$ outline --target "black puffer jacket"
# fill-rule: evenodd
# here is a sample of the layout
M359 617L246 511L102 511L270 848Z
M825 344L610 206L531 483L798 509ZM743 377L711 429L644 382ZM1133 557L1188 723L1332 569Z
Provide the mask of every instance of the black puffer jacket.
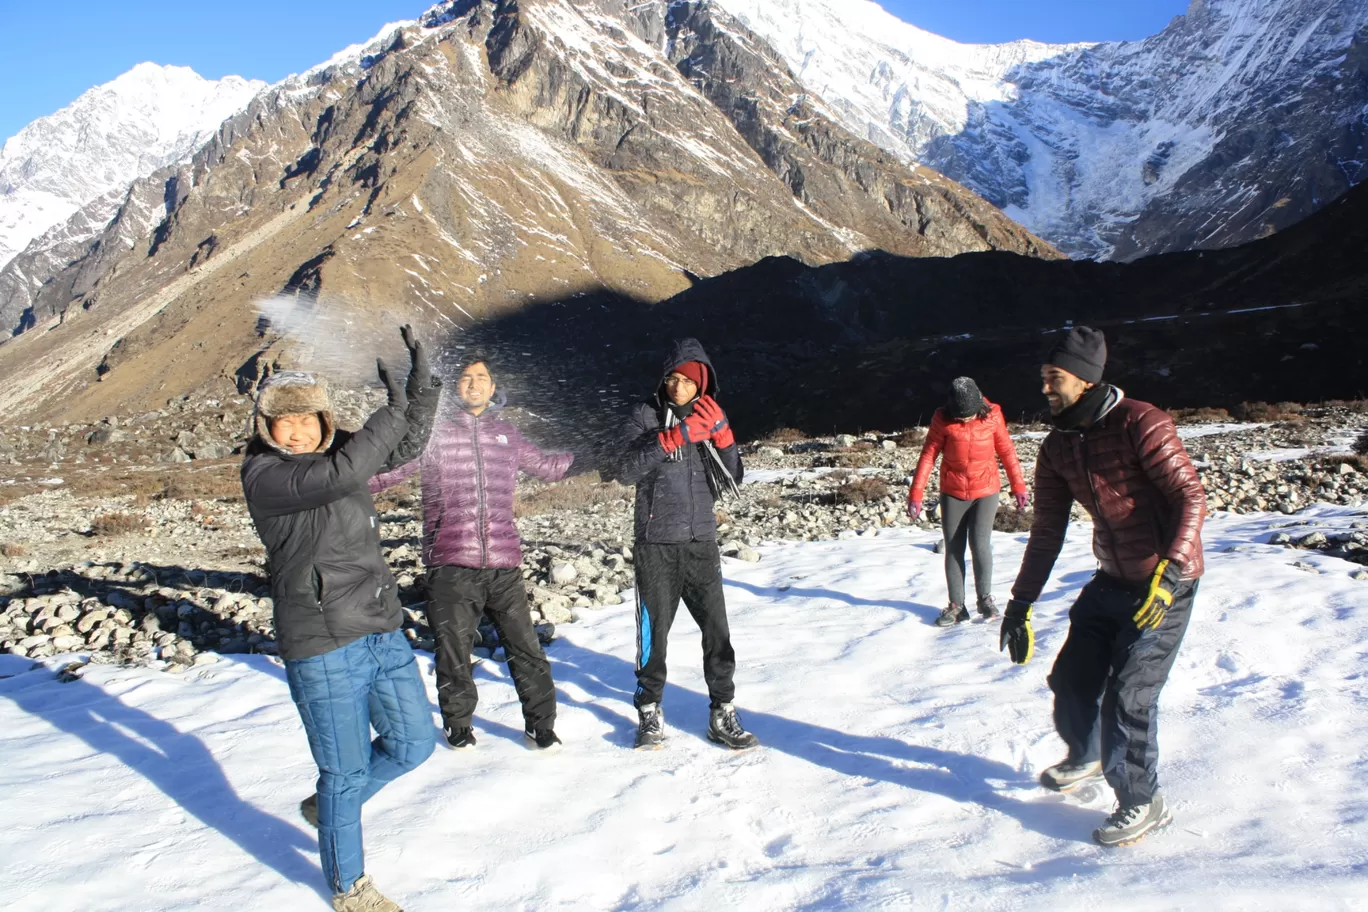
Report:
M379 537L379 524L367 481L391 462L409 427L402 407L386 406L373 414L362 429L354 433L338 431L326 452L286 456L257 437L249 445L241 469L245 499L256 529L267 551L274 606L275 629L280 655L287 660L307 658L337 649L361 637L398 629L402 618L395 581L384 560Z
M636 485L635 510L635 540L656 543L676 543L716 540L715 495L709 484L704 460L709 458L701 444L684 446L668 456L658 437L665 428L668 398L663 387L664 378L677 366L688 361L700 361L707 367L707 379L700 395L716 396L719 391L716 371L700 343L693 338L675 342L664 362L661 381L653 398L634 407L625 431L625 453L617 475L621 484ZM742 481L743 470L738 447L734 445L717 451L726 469L738 484Z

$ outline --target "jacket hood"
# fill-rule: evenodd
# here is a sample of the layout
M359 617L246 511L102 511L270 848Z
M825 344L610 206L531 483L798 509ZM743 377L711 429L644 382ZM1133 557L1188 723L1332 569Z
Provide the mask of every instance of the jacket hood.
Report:
M691 337L675 341L671 346L663 361L660 382L657 387L656 394L657 400L662 403L668 400L663 394L663 384L665 379L678 366L689 361L700 361L707 369L706 382L703 389L699 389L699 396L715 396L721 391L716 371L702 344L696 339Z
M332 444L336 431L336 422L326 380L304 371L281 371L271 375L260 384L253 415L254 436L271 449L283 455L294 455L291 451L277 444L270 434L270 419L289 414L318 413L323 436L317 452L327 451Z

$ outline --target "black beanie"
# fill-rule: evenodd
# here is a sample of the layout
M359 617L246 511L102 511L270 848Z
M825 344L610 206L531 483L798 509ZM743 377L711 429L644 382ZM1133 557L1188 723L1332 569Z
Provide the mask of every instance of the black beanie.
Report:
M1052 346L1045 359L1045 363L1059 367L1090 383L1101 383L1107 355L1106 342L1102 332L1086 326L1075 326Z
M974 380L968 377L958 377L952 383L950 396L947 408L953 418L969 418L979 414L985 410L985 400Z

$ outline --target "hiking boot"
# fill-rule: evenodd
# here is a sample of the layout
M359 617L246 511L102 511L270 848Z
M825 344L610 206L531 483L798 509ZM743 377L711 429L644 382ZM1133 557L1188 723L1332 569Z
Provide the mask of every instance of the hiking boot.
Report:
M561 741L552 729L548 728L526 729L525 734L525 741L529 749L541 751L556 751L563 745Z
M471 726L462 726L460 727L444 727L444 733L450 747L456 750L468 750L475 747L477 740Z
M1000 614L993 597L990 595L978 599L977 608L980 617L984 619L992 619Z
M355 881L348 892L333 895L332 904L335 912L404 912L398 904L387 898L376 889L369 875L363 875Z
M948 627L971 620L966 607L950 602L935 620L935 625L939 627Z
M709 728L707 734L709 740L723 745L734 750L744 750L758 746L758 739L742 727L733 704L725 703L711 709Z
M1088 782L1101 778L1103 774L1101 761L1076 762L1066 759L1044 770L1039 777L1041 785L1054 791L1069 792Z
M302 817L313 827L317 829L319 825L318 806L318 796L316 792L301 802L299 808Z
M1151 832L1163 828L1172 822L1172 814L1162 796L1157 792L1149 803L1123 807L1118 804L1116 809L1108 818L1105 824L1092 832L1096 842L1105 847L1127 846L1139 841Z
M634 748L638 750L658 750L662 748L665 737L663 708L656 704L648 704L639 708L639 725L635 739Z

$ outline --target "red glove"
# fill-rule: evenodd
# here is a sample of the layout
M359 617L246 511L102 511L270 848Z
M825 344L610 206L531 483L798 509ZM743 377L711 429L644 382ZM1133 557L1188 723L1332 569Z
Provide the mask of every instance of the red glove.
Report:
M1020 512L1024 511L1029 503L1030 498L1028 493L1024 491L1019 492L1015 492L1014 495L1017 511Z
M733 446L735 442L733 433L729 425L729 420L721 408L711 396L703 396L695 404L693 415L702 415L709 423L709 433L715 447L723 449Z
M711 438L711 424L706 415L700 412L699 406L702 400L695 403L693 412L681 423L659 434L660 443L668 455L683 445L700 443Z
M913 500L909 499L907 506L907 514L910 521L916 522L922 513L923 505L921 501Z

